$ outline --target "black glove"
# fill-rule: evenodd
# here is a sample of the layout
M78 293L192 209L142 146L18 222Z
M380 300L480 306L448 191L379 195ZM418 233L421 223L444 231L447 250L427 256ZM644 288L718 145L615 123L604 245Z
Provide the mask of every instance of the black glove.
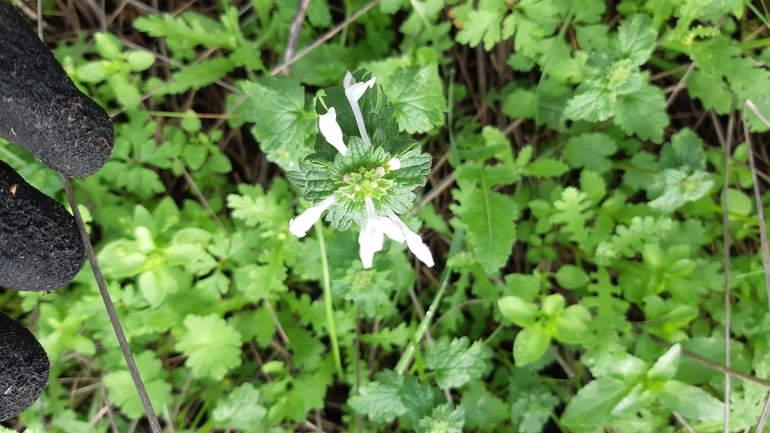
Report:
M0 0L0 137L27 149L51 169L70 177L87 177L98 171L110 156L114 145L114 128L108 115L100 106L76 88L48 48L38 38L9 0ZM49 291L58 289L71 281L85 264L85 253L74 218L62 205L31 186L8 165L0 160L0 288L29 291ZM16 416L34 403L46 386L49 369L48 359L41 345L29 331L0 312L0 420Z

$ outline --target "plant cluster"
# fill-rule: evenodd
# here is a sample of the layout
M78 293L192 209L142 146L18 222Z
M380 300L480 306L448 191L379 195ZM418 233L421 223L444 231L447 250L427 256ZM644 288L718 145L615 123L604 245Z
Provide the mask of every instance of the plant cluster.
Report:
M311 1L297 26L297 1L218 2L213 8L182 6L173 13L124 6L138 15L127 30L116 27L59 43L54 52L71 78L115 117L116 150L102 171L74 183L120 318L156 412L173 431L455 431L576 432L746 431L760 421L770 373L768 294L761 245L769 196L763 187L768 167L754 162L770 128L770 14L763 2L746 0L517 0ZM13 317L28 317L52 362L51 379L38 406L7 427L74 432L142 429L146 415L119 351L91 274L84 270L67 289L50 294L0 292L0 306ZM0 156L42 191L61 199L62 192L43 165L23 150L0 145ZM303 52L316 38L330 39Z

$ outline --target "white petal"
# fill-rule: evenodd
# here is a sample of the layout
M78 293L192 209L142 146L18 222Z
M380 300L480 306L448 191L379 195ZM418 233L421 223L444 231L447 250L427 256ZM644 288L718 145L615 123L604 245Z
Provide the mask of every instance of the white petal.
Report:
M431 252L428 247L416 233L410 231L410 232L406 234L406 241L409 248L415 256L429 267L433 267L434 263Z
M361 82L355 83L355 79L352 79L353 83L348 86L344 85L346 97L350 101L351 105L359 100L363 95L368 88L372 88L375 82L376 78L372 77L369 81L365 82ZM347 79L345 82L348 83Z
M398 158L394 157L388 161L387 165L389 166L389 170L399 170L401 167L401 162Z
M415 256L429 267L434 267L434 261L431 253L427 245L423 243L421 238L404 224L402 220L389 209L386 209L388 216L399 228L405 237L409 248Z
M289 229L292 234L298 237L304 237L309 229L319 220L323 212L333 204L336 198L335 194L333 194L328 197L318 204L306 210L295 219L291 219Z
M334 107L331 107L326 114L319 116L318 127L319 125L319 130L330 145L334 146L344 157L347 153L347 147L344 143L343 138L343 134L339 125L336 120L336 111Z
M368 220L360 221L361 231L359 235L360 253L361 260L365 268L371 268L373 260L374 253L382 250L383 244L383 233L377 229L377 227Z
M374 224L378 229L391 239L397 242L402 243L406 240L405 236L396 224L393 223L389 218L381 217L376 217L374 220L370 221L370 224Z

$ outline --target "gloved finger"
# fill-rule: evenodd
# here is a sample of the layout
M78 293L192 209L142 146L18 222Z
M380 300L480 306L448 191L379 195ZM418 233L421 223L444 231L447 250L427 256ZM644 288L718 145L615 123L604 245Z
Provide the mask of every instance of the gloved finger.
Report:
M28 291L49 291L58 289L70 282L85 264L85 253L73 216L58 202L31 186L8 165L0 160L0 247L0 287Z
M9 0L0 0L0 137L28 150L50 168L69 177L87 177L99 170L111 155L115 139L114 128L108 114L98 104L78 90L46 45L40 40Z
M47 356L43 348L31 332L26 328L17 323L7 315L0 313L0 369L0 421L16 416L31 406L38 398L46 386L49 374L50 364Z

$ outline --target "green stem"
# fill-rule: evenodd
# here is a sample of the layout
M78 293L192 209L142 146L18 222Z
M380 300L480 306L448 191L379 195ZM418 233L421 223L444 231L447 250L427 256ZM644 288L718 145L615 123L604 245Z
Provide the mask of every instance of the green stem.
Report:
M451 272L450 267L445 267L443 272L439 289L436 294L433 301L420 324L415 334L414 341L407 347L394 370L402 374L406 371L405 370L414 357L416 348L418 346L430 327L433 317L435 316L446 289ZM459 250L464 238L464 229L457 229L454 233L447 259L448 262Z
M316 230L319 243L323 273L323 286L325 306L328 329L332 345L333 354L338 375L341 379L344 378L336 329L336 324L334 320L334 316L333 299L331 289L330 273L328 261L322 222L319 220L315 225Z

